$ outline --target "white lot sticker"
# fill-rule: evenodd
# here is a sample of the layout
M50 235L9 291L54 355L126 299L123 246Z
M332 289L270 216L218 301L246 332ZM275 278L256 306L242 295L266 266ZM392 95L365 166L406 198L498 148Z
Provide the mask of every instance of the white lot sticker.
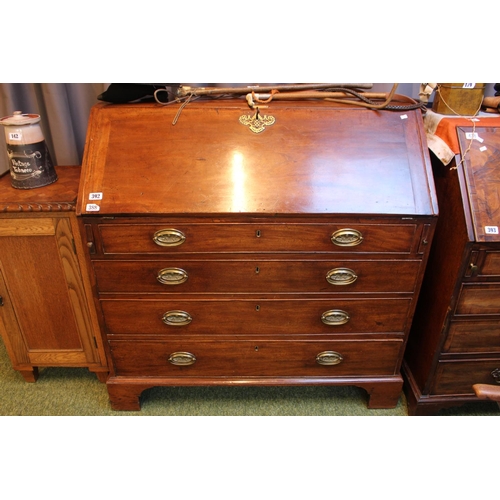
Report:
M86 211L89 212L93 212L100 211L100 209L99 205L93 204L87 204L86 207Z
M9 138L9 140L19 141L22 140L22 132L9 132L8 136Z
M478 134L478 133L467 132L466 135L466 139L469 140L476 140L482 143L484 141Z
M481 146L479 149L479 151L483 152L487 150L487 147L485 146Z
M403 115L401 115L400 118L402 119L406 119L409 117L405 114Z
M103 193L101 192L97 192L95 193L89 193L89 200L102 200L103 198Z
M488 234L499 234L499 228L496 226L485 226L485 233Z

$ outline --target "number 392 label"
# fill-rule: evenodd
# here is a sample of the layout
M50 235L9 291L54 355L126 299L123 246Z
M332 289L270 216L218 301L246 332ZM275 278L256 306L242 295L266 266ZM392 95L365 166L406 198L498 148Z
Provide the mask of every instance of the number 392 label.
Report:
M485 233L488 234L499 234L499 230L498 226L485 226Z

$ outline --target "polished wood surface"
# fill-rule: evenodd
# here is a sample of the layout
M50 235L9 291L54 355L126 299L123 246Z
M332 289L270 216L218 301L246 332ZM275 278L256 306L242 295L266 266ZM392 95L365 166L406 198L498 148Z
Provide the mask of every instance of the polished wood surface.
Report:
M500 135L497 128L491 127L460 127L457 132L462 156L464 160L465 168L464 168L468 198L471 210L475 239L479 242L500 242L500 220L499 216L500 206L500 199L497 187L500 181L500 170L498 166L500 162Z
M91 112L84 162L85 174L81 185L77 213L88 215L87 204L98 205L100 214L285 214L337 214L342 213L432 215L437 213L420 111L398 113L334 106L319 102L275 102L260 113L275 116L275 123L257 135L239 122L240 116L255 114L244 101L232 100L195 101L184 107L175 126L173 122L179 109L179 105L116 105L98 104ZM92 193L102 193L102 200L92 200Z
M34 189L16 189L12 187L10 180L10 172L5 173L0 179L0 213L22 213L45 212L60 212L75 211L76 202L81 170L80 166L65 166L61 167L55 167L59 178L56 182L46 186Z
M484 234L484 227L499 224L500 220L496 214L497 195L494 181L498 164L495 148L500 136L500 129L477 129L484 142L473 140L472 151L467 153L464 163L459 156L446 168L434 156L433 161L435 182L440 208L440 215L426 272L405 355L403 371L410 414L423 415L434 414L442 408L478 401L472 386L478 383L495 384L494 371L500 367L500 301L498 253L500 249L498 236ZM459 135L464 152L471 142L460 128ZM486 148L480 151L483 144Z
M98 329L98 322L93 307L90 286L74 211L80 173L80 167L58 167L59 180L55 183L42 188L23 190L11 188L9 175L0 178L0 292L2 299L0 310L0 331L14 368L19 371L28 382L36 381L39 366L64 366L87 367L105 382L107 365Z
M402 393L400 366L436 223L437 207L420 112L378 112L317 102L275 103L260 112L274 115L276 122L257 135L239 122L239 117L250 112L244 101L206 101L187 104L173 125L178 106L140 105L97 105L91 112L77 209L100 323L112 367L107 385L113 409L140 410L140 392L156 385L253 385L354 384L367 390L370 408L394 407ZM173 356L196 360L180 367L167 360ZM340 361L329 366L321 363L338 356Z

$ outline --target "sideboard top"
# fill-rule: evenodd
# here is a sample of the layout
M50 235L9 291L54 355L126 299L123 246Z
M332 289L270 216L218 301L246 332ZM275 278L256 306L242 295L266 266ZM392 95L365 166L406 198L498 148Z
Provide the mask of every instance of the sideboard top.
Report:
M23 213L46 212L68 212L75 211L76 203L81 170L81 166L56 166L55 169L58 176L58 180L51 184L45 186L32 189L17 189L12 186L10 174L7 171L0 179L0 213Z
M244 100L197 100L181 108L177 102L165 106L155 103L119 105L99 103L91 111L84 155L77 213L88 215L124 214L218 214L293 215L371 214L437 215L437 207L421 111L375 111L353 106L332 105L323 101L273 102L259 110L260 124L266 128L259 132L252 131L246 122L256 114Z

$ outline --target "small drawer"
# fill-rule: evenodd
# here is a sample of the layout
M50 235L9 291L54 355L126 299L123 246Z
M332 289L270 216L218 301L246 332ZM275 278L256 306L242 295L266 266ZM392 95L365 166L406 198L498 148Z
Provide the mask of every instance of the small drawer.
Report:
M436 373L436 378L434 386L432 390L432 394L455 395L475 395L472 386L479 383L484 384L497 384L497 380L491 373L500 373L500 357L499 359L456 361L439 361Z
M301 299L291 300L245 300L241 299L213 300L168 300L160 301L147 299L133 300L104 299L100 301L105 320L108 335L128 334L177 335L197 334L227 335L263 334L267 335L312 334L379 333L404 333L411 299L347 299L335 300L327 299L305 300Z
M500 284L488 284L463 284L455 311L455 316L472 315L500 315Z
M443 347L443 352L452 354L467 353L477 353L496 352L500 353L500 320L498 321L474 321L452 322L450 326L447 338Z
M100 293L276 293L341 293L352 292L375 293L413 293L421 261L417 260L343 261L321 261L299 260L276 261L266 260L192 260L176 258L178 259L151 261L118 261L95 260L93 265Z
M408 253L412 250L417 228L417 224L359 224L352 222L339 224L257 223L198 223L188 224L170 223L167 219L164 223L148 224L133 224L119 223L98 225L98 233L101 240L104 254L125 254L208 253L299 252L342 252L357 253L361 252Z
M187 339L163 342L157 341L135 341L111 340L110 345L117 376L180 376L184 377L215 376L233 377L244 376L312 376L325 377L358 376L387 376L396 374L403 344L401 340L379 341L368 340L352 341L263 340L227 341L199 341Z
M488 278L496 279L500 278L500 251L484 250L477 252L478 255L476 260L476 264L471 265L469 271L470 275L474 277L487 279Z

